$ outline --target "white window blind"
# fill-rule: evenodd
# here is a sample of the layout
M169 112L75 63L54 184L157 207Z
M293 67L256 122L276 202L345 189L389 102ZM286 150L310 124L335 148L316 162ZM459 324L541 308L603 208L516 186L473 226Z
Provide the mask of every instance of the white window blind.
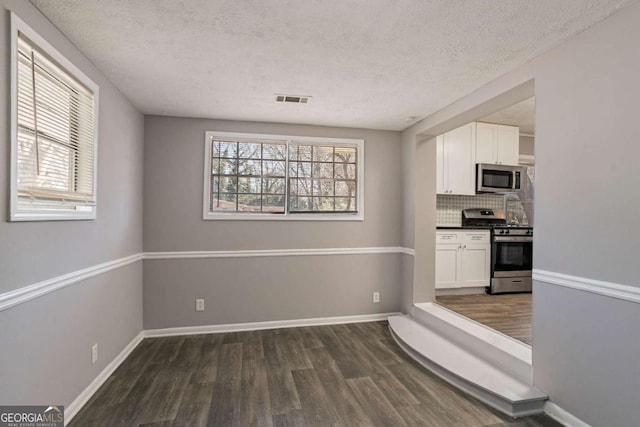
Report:
M15 187L12 213L15 219L68 219L94 217L96 200L95 183L95 156L96 150L95 113L95 89L91 89L64 68L30 38L18 29L16 33L16 44L14 71L15 98L14 165L15 170L12 175Z

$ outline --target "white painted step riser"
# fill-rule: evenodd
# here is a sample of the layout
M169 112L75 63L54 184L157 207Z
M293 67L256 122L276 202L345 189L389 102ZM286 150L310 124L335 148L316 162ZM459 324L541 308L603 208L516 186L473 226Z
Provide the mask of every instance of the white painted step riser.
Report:
M414 310L420 309L452 325L457 327L503 351L530 364L532 360L531 347L519 341L459 314L436 303L418 303L413 306Z
M405 352L428 369L454 386L513 418L542 412L547 396L531 385L491 364L479 356L406 315L389 316L389 327L395 340ZM509 348L509 342L506 346L498 340L498 344L505 348ZM527 356L516 351L517 356Z
M457 388L499 411L514 418L542 413L544 406L545 398L526 399L513 401L499 396L477 385L461 376L457 375L426 357L403 340L402 337L395 333L393 328L390 322L390 328L392 336L401 348L411 357L427 369Z
M532 365L505 352L457 327L452 325L433 315L418 308L414 307L413 310L412 319L460 346L464 348L495 366L509 373L515 377L528 384L533 384Z

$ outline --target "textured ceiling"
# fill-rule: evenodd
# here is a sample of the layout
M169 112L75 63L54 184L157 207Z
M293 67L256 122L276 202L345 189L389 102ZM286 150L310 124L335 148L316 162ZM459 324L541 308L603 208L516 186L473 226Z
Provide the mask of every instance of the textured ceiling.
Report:
M636 0L306 0L31 0L145 114L313 124L398 130L436 111L538 55ZM274 93L312 95L308 105L274 103Z
M520 128L520 134L529 135L535 135L535 96L526 100L489 115L481 118L479 121L493 123L517 126Z

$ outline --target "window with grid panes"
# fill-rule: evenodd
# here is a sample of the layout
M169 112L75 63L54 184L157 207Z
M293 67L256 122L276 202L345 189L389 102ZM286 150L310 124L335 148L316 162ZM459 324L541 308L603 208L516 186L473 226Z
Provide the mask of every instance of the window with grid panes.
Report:
M205 189L205 219L362 219L362 163L363 141L329 138L315 138L269 135L239 134L207 132L206 138Z
M303 212L340 213L357 213L357 146L342 146L318 145L296 142L292 142L289 146L289 209L290 213Z

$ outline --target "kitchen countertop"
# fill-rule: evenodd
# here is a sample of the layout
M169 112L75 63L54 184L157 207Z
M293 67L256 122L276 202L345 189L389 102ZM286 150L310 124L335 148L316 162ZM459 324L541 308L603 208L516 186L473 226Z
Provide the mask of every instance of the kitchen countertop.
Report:
M488 231L493 227L489 226L438 226L437 225L436 230L477 230Z

